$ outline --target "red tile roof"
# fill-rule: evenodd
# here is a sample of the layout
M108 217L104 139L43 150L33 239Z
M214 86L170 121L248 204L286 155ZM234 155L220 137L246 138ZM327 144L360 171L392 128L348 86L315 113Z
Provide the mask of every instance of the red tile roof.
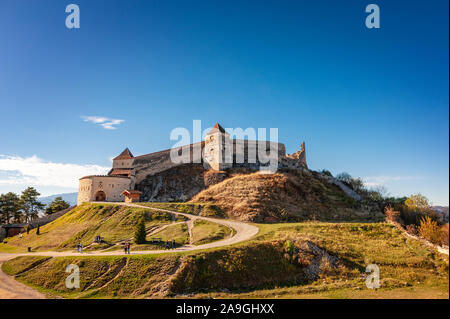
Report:
M114 169L107 175L123 175L130 176L130 175L132 171L131 169Z
M141 194L141 192L137 190L125 190L121 193L124 194L137 194L135 195Z
M112 160L128 159L132 159L134 157L128 148L127 147L124 151Z
M225 133L225 129L218 123L216 123L214 127L213 127L209 133L210 134L215 132L218 131L222 133Z

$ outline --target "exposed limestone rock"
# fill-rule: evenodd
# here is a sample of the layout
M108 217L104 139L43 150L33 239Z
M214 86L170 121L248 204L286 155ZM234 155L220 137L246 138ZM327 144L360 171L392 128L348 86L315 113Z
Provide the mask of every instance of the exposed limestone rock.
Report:
M149 175L138 184L136 185L136 189L142 192L141 196L141 200L146 201L170 202L171 201L187 201L201 191L212 185L223 181L227 176L226 172L210 170L205 170L201 164L184 164L166 170L157 174Z
M323 174L320 174L320 178L321 178L329 182L330 183L335 185L342 189L343 192L350 197L358 201L361 201L361 196L355 192L355 191L343 183L335 178L334 177Z

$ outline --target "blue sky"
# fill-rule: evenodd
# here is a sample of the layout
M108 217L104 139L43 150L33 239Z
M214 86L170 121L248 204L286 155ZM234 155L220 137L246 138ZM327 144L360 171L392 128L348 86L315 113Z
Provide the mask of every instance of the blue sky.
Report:
M449 41L448 1L322 1L77 1L40 1L0 0L0 192L19 191L31 183L43 194L76 191L78 173L101 172L111 165L110 159L128 146L137 155L169 148L175 143L168 138L171 130L177 127L192 128L192 120L201 120L205 127L219 122L225 127L279 128L279 141L285 143L288 152L297 152L301 141L305 140L309 167L316 170L325 168L336 174L344 171L363 178L371 185L385 185L393 196L421 192L436 204L448 204L449 182ZM365 6L371 3L377 3L381 11L381 29L365 28ZM81 29L67 29L65 7L70 3L78 4L81 12ZM83 116L97 116L120 121L112 129L84 120Z

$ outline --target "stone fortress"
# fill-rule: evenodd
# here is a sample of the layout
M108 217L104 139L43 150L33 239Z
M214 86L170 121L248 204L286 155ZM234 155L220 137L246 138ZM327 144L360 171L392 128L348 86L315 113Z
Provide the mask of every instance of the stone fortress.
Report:
M232 138L218 122L209 133L205 135L204 141L135 157L127 147L123 152L113 159L113 166L107 175L101 175L87 176L80 178L77 205L90 201L98 201L117 202L125 200L124 191L140 193L140 201L184 201L211 185L220 182L226 178L226 171L232 169L257 170L267 166L267 162L254 157L259 152L270 154L276 159L277 168L307 169L305 149L305 144L301 143L301 150L293 154L286 154L284 144L268 141L241 140ZM230 152L225 151L224 146L228 143ZM178 160L173 160L175 153ZM266 150L258 149L262 147Z

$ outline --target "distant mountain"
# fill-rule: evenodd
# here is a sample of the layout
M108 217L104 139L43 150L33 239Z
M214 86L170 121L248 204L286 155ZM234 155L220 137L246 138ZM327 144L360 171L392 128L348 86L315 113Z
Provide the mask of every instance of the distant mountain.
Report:
M50 203L57 197L62 197L62 199L68 202L71 206L76 205L78 192L77 194L77 192L73 193L69 193L57 194L38 198L40 202L46 205Z

